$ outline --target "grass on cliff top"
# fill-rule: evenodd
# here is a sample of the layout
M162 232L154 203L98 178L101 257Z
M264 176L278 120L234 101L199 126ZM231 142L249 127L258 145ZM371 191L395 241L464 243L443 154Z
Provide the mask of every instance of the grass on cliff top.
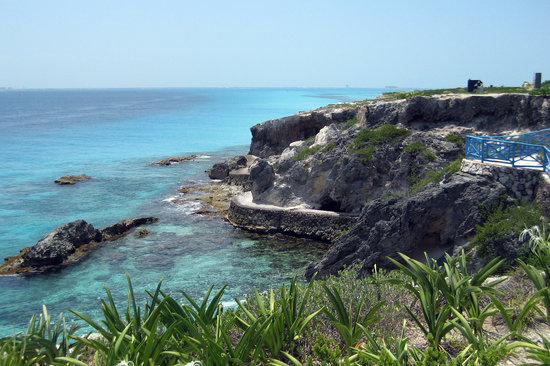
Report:
M423 90L416 90L404 92L400 91L385 93L380 96L379 99L388 100L393 100L404 99L417 96L429 96L445 94L469 94L471 95L497 93L528 93L531 91L527 88L521 87L513 87L502 86L498 87L485 87L483 92L479 91L475 92L468 92L466 87L460 88L437 89Z

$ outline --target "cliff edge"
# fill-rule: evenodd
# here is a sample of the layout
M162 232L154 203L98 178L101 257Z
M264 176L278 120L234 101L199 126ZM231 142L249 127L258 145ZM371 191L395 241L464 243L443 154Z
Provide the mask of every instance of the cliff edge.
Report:
M510 175L523 173L507 173L477 174L471 163L464 169L464 136L469 135L490 135L526 132L550 127L550 98L523 94L473 95L454 94L426 97L420 96L399 100L376 100L336 106L265 122L252 127L252 140L249 154L258 157L249 169L248 185L253 204L264 207L274 206L285 211L286 222L293 221L287 217L294 215L294 224L278 228L273 217L248 206L244 215L242 201L237 199L232 202L229 214L230 221L240 227L261 232L284 231L290 233L288 228L300 226L300 219L307 210L329 211L350 219L320 224L319 226L335 225L331 228L333 246L320 261L311 265L306 274L309 278L316 271L321 275L334 273L348 265L358 264L368 272L374 264L387 265L385 257L400 252L411 255L427 251L435 255L464 244L471 236L476 226L482 222L481 207L490 206L505 192L510 199L531 200L536 197L540 184L540 172L525 173L520 187ZM294 229L295 235L308 236L313 224L306 220L304 224L309 230Z

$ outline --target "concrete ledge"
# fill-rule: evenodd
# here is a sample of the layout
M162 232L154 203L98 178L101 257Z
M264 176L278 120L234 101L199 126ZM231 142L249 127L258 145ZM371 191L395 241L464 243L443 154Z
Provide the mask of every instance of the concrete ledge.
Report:
M278 233L314 239L327 242L331 242L335 239L340 236L342 231L347 230L357 223L358 216L347 215L335 212L300 208L300 207L283 208L278 206L259 204L252 202L252 195L250 191L235 197L231 202L228 215L228 220L235 226L248 230L261 233Z

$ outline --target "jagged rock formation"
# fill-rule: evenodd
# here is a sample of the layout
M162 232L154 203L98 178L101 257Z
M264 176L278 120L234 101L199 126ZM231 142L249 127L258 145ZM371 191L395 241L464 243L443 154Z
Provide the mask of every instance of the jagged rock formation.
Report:
M0 268L0 274L27 273L35 273L55 269L80 259L91 250L105 242L115 240L128 233L131 229L143 225L157 222L159 218L149 217L125 220L100 230L96 229L90 224L83 220L79 220L62 225L38 241L34 246L22 249L19 255L6 258L4 263Z
M249 152L260 157L251 167L249 181L253 204L258 206L257 217L241 198L232 201L229 216L234 212L240 215L233 223L250 230L277 231L275 215L265 216L265 209L275 206L298 218L303 211L311 209L332 211L359 217L349 231L337 239L322 260L310 266L306 275L335 273L346 265L359 263L366 272L376 263L382 266L387 263L385 257L400 251L410 255L425 251L435 254L467 242L477 224L481 223L479 204L490 205L503 192L520 199L531 199L539 193L538 177L514 186L510 184L515 178L493 172L481 174L466 170L460 173L460 160L464 155L463 137L468 134L496 134L550 128L550 98L520 94L497 95L446 95L430 97L417 97L401 100L377 100L349 106L321 110L265 122L251 128L253 138ZM295 229L296 236L308 231ZM257 218L266 216L263 223ZM288 225L277 229L288 230Z
M541 129L548 125L550 118L550 101L545 97L522 94L474 95L461 95L452 94L430 97L419 96L400 100L379 100L371 101L360 107L353 106L308 112L265 122L252 127L252 140L249 153L264 158L281 153L293 142L303 140L315 135L324 127L334 123L338 124L346 121L356 115L359 122L375 127L384 124L398 124L415 129L432 129L442 125L451 125L476 128L483 131L496 133L510 130Z
M324 127L333 123L344 122L353 117L356 113L353 108L344 108L325 111L317 111L301 113L292 116L271 120L251 127L252 141L249 154L261 157L265 157L280 153L294 141L303 140L318 133Z

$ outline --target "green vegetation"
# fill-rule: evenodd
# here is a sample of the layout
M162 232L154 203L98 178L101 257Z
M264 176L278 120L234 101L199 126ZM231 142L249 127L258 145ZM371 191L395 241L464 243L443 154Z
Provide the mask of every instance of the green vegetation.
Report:
M376 147L373 145L368 146L368 147L352 151L360 157L360 161L364 164L365 164L371 161L376 150Z
M431 183L437 183L441 181L445 176L449 176L459 171L460 170L463 158L462 156L446 165L443 169L435 170L429 170L425 173L425 177L421 179L417 172L418 168L414 165L411 169L411 173L408 180L411 185L409 189L409 194L415 194L423 190L425 186Z
M123 312L119 312L110 291L106 288L107 299L101 301L103 319L96 321L78 312L72 311L102 335L101 339L75 335L77 325L67 327L61 314L54 326L45 308L41 318L32 317L27 332L0 340L0 365L181 365L199 359L203 365L354 365L494 365L520 347L535 361L545 362L550 359L550 342L537 343L521 336L531 320L548 323L550 311L550 260L550 237L535 227L523 232L524 237L529 236L534 264L519 262L532 284L532 289L515 309L509 308L516 291L503 291L497 288L505 279L490 277L498 272L504 261L495 257L476 273L469 273L465 252L455 258L446 255L441 265L428 257L422 262L401 254L400 261L390 259L398 269L387 273L376 268L367 277L359 277L356 266L324 280L314 279L304 286L294 278L289 285L261 294L256 291L234 309L224 310L221 302L225 286L213 294L212 286L198 303L182 290L186 302L182 304L161 290L161 282L142 307L136 303L131 281L128 276L128 302ZM487 332L483 325L501 323L497 332Z
M318 146L311 147L307 147L300 149L298 153L292 158L296 161L302 160L313 154L317 153L321 148L322 147L318 145Z
M335 146L334 142L330 142L326 145L325 146L321 151L324 153L327 153L331 151Z
M550 94L550 86L546 86L548 87L542 87L538 89L531 90L529 93L529 95L536 95L549 96Z
M394 142L410 134L410 131L404 128L399 128L391 124L386 124L374 129L364 129L359 132L353 142L349 145L350 153L354 153L360 156L363 163L371 161L376 149L376 145L387 143ZM364 146L368 144L370 146Z
M502 195L504 196L495 204L490 207L484 207L483 213L484 217L484 224L477 227L475 236L472 240L472 244L476 245L480 254L492 257L496 255L502 255L507 253L501 253L503 243L517 237L523 229L536 225L540 220L543 215L541 210L536 202L519 202L510 206L506 207L506 195Z
M341 128L342 130L347 129L357 124L358 120L357 121L357 116L354 116L354 117L348 120L343 124Z
M433 151L429 150L421 143L417 141L415 141L405 147L404 151L408 153L418 154L422 154L429 162L435 161L437 157Z
M530 91L526 88L522 87L509 87L502 86L498 87L485 87L483 92L477 91L473 93L467 91L467 88L432 89L428 90L401 91L392 92L388 93L384 93L380 98L386 100L393 100L404 99L413 97L418 96L429 96L445 94L478 94L501 93L527 93Z
M447 136L446 136L444 140L450 142L454 143L459 146L463 147L465 143L465 139L462 137L457 135L451 134Z

